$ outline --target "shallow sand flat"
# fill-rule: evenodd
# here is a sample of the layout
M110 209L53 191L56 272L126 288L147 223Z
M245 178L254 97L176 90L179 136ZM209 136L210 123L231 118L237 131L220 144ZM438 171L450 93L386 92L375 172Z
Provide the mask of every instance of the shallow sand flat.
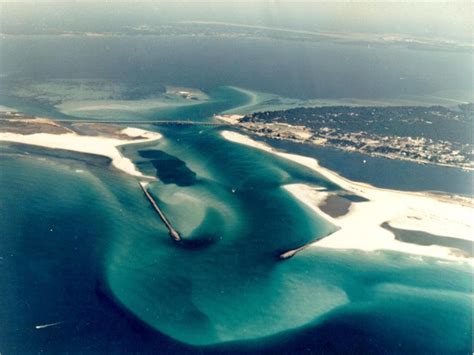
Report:
M283 186L294 196L331 222L341 228L333 234L314 243L313 246L318 247L341 249L355 249L367 251L382 250L388 250L452 260L463 260L473 264L474 259L460 257L458 253L450 248L436 245L424 246L398 241L393 233L380 225L388 221L391 226L408 230L422 231L427 233L472 241L472 219L474 211L470 200L422 193L407 192L376 188L368 184L353 182L344 178L328 169L321 167L315 159L292 154L279 152L264 143L255 141L249 137L235 132L223 131L222 135L225 139L266 151L296 162L314 170L347 191L370 200L362 203L352 203L348 213L338 218L333 218L329 215L322 212L319 206L327 197L327 193L319 191L310 186L302 184L294 184Z
M85 136L72 133L59 134L41 133L29 134L25 135L16 133L0 132L0 141L5 141L32 145L55 149L60 149L98 155L105 156L112 160L112 165L118 169L130 175L145 178L155 178L144 175L138 171L132 161L121 154L117 147L125 144L140 143L151 141L161 138L160 133L151 132L135 129L130 130L124 129L122 133L136 138L138 132L140 137L148 137L141 139L126 140L93 136Z
M148 112L152 110L195 105L201 101L187 99L177 95L173 97L167 97L166 95L153 98L134 100L77 100L65 101L55 106L61 113L83 117L90 118L91 113L104 112L115 112L122 111L132 113Z

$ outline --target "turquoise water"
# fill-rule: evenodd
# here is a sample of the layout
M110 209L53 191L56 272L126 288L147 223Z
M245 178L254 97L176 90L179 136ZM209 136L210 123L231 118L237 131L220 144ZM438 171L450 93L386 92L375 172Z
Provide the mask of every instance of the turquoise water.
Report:
M96 102L80 101L66 101L66 105L60 105L52 109L73 117L104 119L109 120L195 120L212 117L214 113L225 111L231 108L244 105L251 99L244 93L231 87L219 87L209 92L209 97L195 100L189 99L184 99L164 94L159 94L155 97L146 99L133 99L119 100L115 102L110 100L101 100Z
M142 318L171 336L193 344L206 344L260 337L282 331L292 326L299 326L340 304L345 302L345 294L331 286L301 286L326 295L327 301L309 313L304 294L289 285L274 286L282 276L273 273L278 255L282 252L305 244L334 230L286 193L280 186L294 182L309 181L322 186L332 186L309 172L251 149L244 149L219 137L213 130L201 131L191 129L178 131L162 131L166 138L155 146L147 146L147 150L164 151L183 160L188 168L196 174L195 182L182 187L171 182L153 184L151 188L171 222L184 238L182 245L173 245L165 251L159 250L146 253L150 246L119 248L113 255L109 274L112 292ZM144 259L154 267L137 275L131 266ZM155 279L148 292L136 293L130 291L143 284L148 277ZM160 297L165 289L168 296L152 306L145 300L153 296ZM126 260L120 259L119 266L114 262L116 253L127 256ZM175 165L168 160L160 162L172 170ZM182 167L175 171L180 180ZM268 314L273 314L269 325ZM224 159L230 163L222 165ZM279 306L281 311L274 313Z
M0 251L3 282L11 286L0 289L2 307L0 347L9 352L35 352L43 348L49 352L144 351L228 353L254 351L273 353L284 348L290 353L309 349L342 352L355 348L362 352L465 353L470 347L472 328L472 270L464 266L414 258L396 253L371 253L309 249L284 262L276 261L273 252L281 248L292 247L324 228L315 216L280 190L281 170L288 172L283 181L306 179L316 184L319 177L270 157L259 157L246 147L241 152L241 165L224 169L214 182L205 180L204 167L196 169L197 183L182 191L173 184L156 184L152 190L161 198L169 216L186 238L203 236L201 231L220 235L210 243L176 245L171 242L164 227L144 198L134 179L117 173L100 163L92 165L67 159L43 158L35 154L24 157L12 156L12 149L3 148L0 178L1 230L5 232ZM264 161L271 167L251 182L241 182L248 169L259 167ZM179 208L189 206L189 199L199 197L201 202L188 210L185 216L192 226L188 235ZM216 210L210 228L195 207ZM271 183L256 196L252 190L266 175ZM174 153L172 145L166 140L155 147ZM33 326L62 321L58 326L37 330ZM235 196L227 193L230 185L245 190ZM191 157L180 156L190 169L194 168ZM167 204L167 193L183 194ZM222 157L209 155L209 172L215 160ZM187 345L215 344L204 348ZM285 209L275 212L276 207L285 205Z
M234 88L225 86L219 87L210 91L208 99L195 100L186 100L164 94L157 89L147 93L152 98L132 98L129 93L125 92L116 93L110 89L106 90L102 86L114 85L114 83L100 81L94 86L81 89L84 84L80 81L50 81L38 88L38 81L28 81L19 85L21 89L12 90L14 94L8 94L9 90L3 90L0 94L0 100L3 106L15 108L27 114L50 117L58 119L67 119L128 120L199 120L211 118L214 114L245 105L251 101L251 97L246 93ZM84 99L78 100L73 98L84 96L84 90L90 94ZM40 100L32 98L39 93L44 97ZM100 96L101 100L91 100L92 95Z
M0 199L2 240L0 251L3 287L0 291L0 351L6 353L73 352L250 353L354 352L365 353L469 353L472 345L472 268L462 264L453 264L388 252L364 252L310 248L283 262L276 257L281 253L326 235L335 229L282 189L282 185L301 182L334 190L339 188L308 169L275 156L223 140L219 129L208 127L156 127L148 124L147 129L158 130L164 137L157 142L123 147L122 152L133 160L145 174L157 174L161 181L151 183L150 190L184 240L178 244L171 241L165 228L143 195L135 178L124 175L110 168L106 161L72 153L61 153L5 144L0 145ZM214 113L248 104L251 99L238 90L223 87L209 93L209 101L146 113L148 118L187 117L194 120L207 120ZM66 115L50 103L17 99L0 103L31 111L38 110L53 117ZM112 115L127 119L138 118L127 110L97 110L93 117L100 120ZM34 326L61 322L42 330Z

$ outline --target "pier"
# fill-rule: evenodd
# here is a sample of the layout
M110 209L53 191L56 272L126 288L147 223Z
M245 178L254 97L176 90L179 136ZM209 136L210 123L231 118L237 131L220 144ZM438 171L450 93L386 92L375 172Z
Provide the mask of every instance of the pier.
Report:
M165 215L149 192L148 192L146 187L147 183L143 182L139 182L139 184L145 195L152 205L153 207L156 211L167 228L169 232L170 237L176 241L181 241L181 238L179 234L173 227Z

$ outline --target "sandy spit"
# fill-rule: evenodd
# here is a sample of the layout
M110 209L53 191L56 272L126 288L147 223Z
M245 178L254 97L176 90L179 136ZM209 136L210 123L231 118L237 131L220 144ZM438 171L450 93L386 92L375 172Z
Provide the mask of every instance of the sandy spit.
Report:
M318 207L323 200L327 198L328 193L317 188L303 184L294 184L283 186L293 196L311 208L319 215L341 228L329 236L313 243L312 247L322 248L349 249L371 252L378 250L390 250L405 253L451 260L467 262L474 264L474 259L461 257L451 248L435 245L425 246L402 242L395 239L394 234L380 226L385 222L389 222L391 226L403 229L421 231L450 238L460 238L473 241L472 224L474 213L472 202L460 197L442 196L418 192L408 192L377 188L368 184L351 181L326 168L320 166L315 159L298 155L280 152L265 144L254 140L249 137L236 132L228 131L223 131L221 136L230 141L245 145L271 153L300 164L312 169L349 192L363 197L369 200L365 202L352 203L347 214L334 219L326 214Z
M60 149L103 156L110 158L114 167L130 175L143 178L154 178L149 176L143 175L130 160L121 154L118 147L122 145L141 143L156 140L162 138L159 133L147 131L135 128L125 128L120 132L136 139L126 140L96 136L86 136L73 133L60 134L38 133L25 135L21 134L5 132L0 132L0 141L5 141L25 144L55 149Z

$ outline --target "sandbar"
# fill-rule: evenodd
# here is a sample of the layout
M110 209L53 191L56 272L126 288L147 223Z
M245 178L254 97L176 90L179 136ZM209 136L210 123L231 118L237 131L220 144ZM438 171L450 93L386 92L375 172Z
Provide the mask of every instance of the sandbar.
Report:
M131 160L123 156L117 147L128 144L141 143L153 141L161 138L161 134L134 128L125 128L120 133L127 136L131 139L121 139L97 136L80 135L74 132L70 132L58 134L46 133L23 134L8 132L0 132L0 141L4 141L31 145L54 149L59 149L104 156L110 158L113 166L118 169L130 175L142 178L155 179L156 178L142 174L136 167Z
M379 250L388 250L448 260L467 262L474 265L474 259L463 253L459 253L459 249L437 244L426 245L404 242L397 239L393 231L383 227L383 223L389 223L392 227L409 231L419 231L445 238L451 238L453 242L460 239L473 242L472 219L474 212L472 205L472 199L456 196L438 195L419 192L409 192L377 188L368 184L351 181L330 170L319 165L316 159L293 154L280 152L264 143L256 141L245 135L231 131L223 131L221 136L230 141L245 145L280 156L310 168L348 192L368 200L358 203L351 203L346 214L334 217L320 208L322 202L328 198L328 192L305 184L293 184L282 186L296 198L312 209L320 216L340 228L335 232L328 236L312 243L311 247L356 250L371 252Z

